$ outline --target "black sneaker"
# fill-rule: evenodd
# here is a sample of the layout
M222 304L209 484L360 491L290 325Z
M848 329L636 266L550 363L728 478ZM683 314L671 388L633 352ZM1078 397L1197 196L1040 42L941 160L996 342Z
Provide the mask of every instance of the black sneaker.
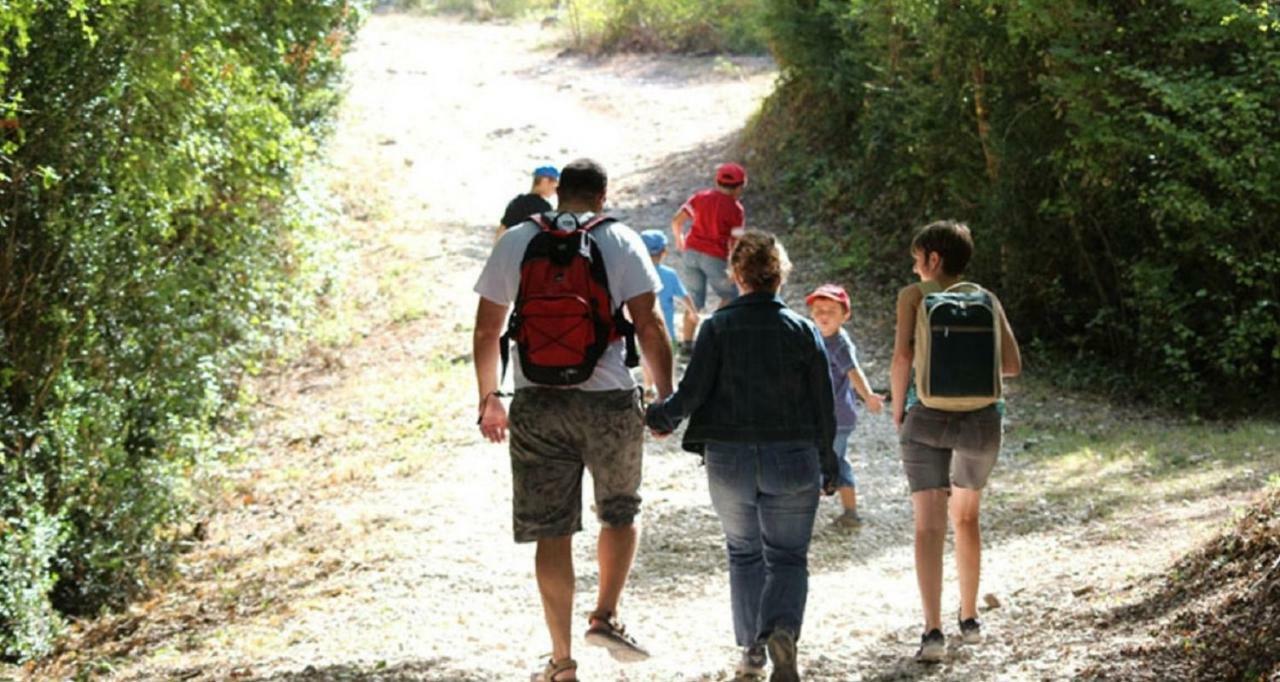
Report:
M945 658L946 648L946 639L941 630L936 628L929 631L922 636L920 648L915 657L915 661L923 663L936 663L940 662Z
M637 642L635 638L626 633L625 628L613 613L593 613L589 619L590 625L585 635L585 641L589 644L605 648L614 659L621 662L635 662L647 659L650 655L648 651Z
M967 644L977 644L982 642L981 625L980 621L975 616L968 619L960 619L958 615L959 627L962 641Z
M734 682L764 682L768 661L765 644L761 642L744 648L735 672Z
M770 635L767 641L768 652L773 664L773 671L769 682L799 682L800 678L797 666L795 636L790 632L783 629L776 629Z

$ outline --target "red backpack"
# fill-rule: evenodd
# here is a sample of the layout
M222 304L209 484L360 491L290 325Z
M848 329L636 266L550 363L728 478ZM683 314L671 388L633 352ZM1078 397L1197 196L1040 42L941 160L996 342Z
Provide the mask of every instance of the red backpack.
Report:
M596 216L582 225L572 213L548 213L530 217L539 229L527 247L520 266L520 285L508 328L501 341L504 376L509 358L509 341L516 341L522 371L528 380L539 385L570 386L583 383L591 377L597 363L611 343L621 338L626 338L626 366L638 366L633 324L624 317L622 308L613 309L603 257L591 231L616 221L612 217Z

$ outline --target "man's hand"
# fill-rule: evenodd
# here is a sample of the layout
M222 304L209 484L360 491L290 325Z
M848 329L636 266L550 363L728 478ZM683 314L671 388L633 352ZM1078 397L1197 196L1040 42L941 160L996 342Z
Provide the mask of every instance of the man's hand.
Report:
M498 393L500 386L499 368L501 351L500 344L509 306L498 304L481 297L478 303L473 341L473 355L477 379L478 392L481 397L478 407L478 424L484 437L495 444L505 441L508 425L507 413Z
M868 409L872 414L879 414L883 411L885 399L883 395L872 393L866 401Z
M479 417L478 421L481 432L487 440L493 443L500 443L505 442L508 428L508 417L506 409L499 396L495 393L490 393L481 400L479 407Z

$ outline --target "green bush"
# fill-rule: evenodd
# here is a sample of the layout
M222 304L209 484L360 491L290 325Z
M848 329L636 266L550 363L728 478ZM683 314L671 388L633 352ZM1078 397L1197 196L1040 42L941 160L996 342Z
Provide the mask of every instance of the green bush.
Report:
M764 51L764 23L765 3L761 0L567 0L564 10L576 45L591 51L667 51L700 53L723 52L751 53Z
M914 227L942 216L970 221L979 247L972 275L1001 292L1022 334L1036 339L1077 376L1107 383L1136 397L1198 409L1259 403L1280 388L1280 170L1280 8L1264 1L1206 0L1101 3L1085 0L887 2L880 0L771 0L768 24L784 82L752 130L759 177L784 197L792 219L850 245L862 272L886 286L908 278L906 247ZM1079 369L1106 366L1105 374Z
M137 0L19 0L0 7L0 353L0 655L22 659L48 652L58 622L54 610L83 615L128 599L174 550L192 471L211 454L212 432L235 400L237 378L278 341L302 298L295 285L308 226L293 189L297 173L325 129L337 99L341 57L358 17L345 0L230 0L166 3Z

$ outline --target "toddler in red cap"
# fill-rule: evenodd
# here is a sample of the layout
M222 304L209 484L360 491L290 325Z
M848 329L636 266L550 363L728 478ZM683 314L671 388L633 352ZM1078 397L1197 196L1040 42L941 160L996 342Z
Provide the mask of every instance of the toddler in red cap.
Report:
M746 171L740 164L724 163L717 167L715 175L716 187L697 192L685 202L672 219L671 228L677 250L683 253L685 284L699 312L705 308L708 288L715 292L722 306L737 298L738 293L728 274L728 256L733 242L745 229L745 212L739 200L747 183ZM681 337L681 350L686 355L691 353L697 317L685 320ZM686 226L691 220L692 228L686 233Z
M844 512L833 521L834 525L855 529L862 524L857 509L855 477L848 455L848 443L857 421L853 391L857 392L872 413L877 414L883 410L884 398L871 390L857 360L856 347L842 325L851 318L850 300L845 288L835 284L824 284L805 297L811 316L822 334L828 358L835 405L836 433L834 448L838 456L839 472L837 489Z

